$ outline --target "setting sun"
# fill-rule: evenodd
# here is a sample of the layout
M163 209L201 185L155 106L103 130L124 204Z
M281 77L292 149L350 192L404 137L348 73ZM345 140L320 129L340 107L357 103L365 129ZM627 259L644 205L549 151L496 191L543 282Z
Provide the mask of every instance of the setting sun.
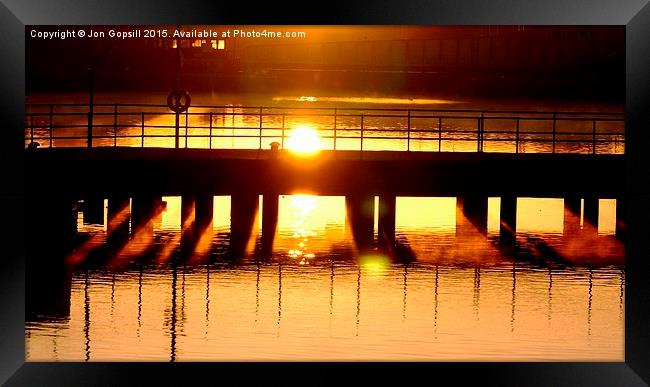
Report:
M321 145L320 137L317 130L308 126L298 126L290 132L287 145L287 149L291 150L292 152L304 154L311 154L320 151Z

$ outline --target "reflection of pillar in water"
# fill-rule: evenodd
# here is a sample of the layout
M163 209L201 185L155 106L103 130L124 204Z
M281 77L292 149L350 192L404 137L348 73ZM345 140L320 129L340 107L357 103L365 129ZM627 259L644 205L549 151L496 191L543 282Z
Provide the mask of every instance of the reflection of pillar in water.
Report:
M439 294L438 290L439 282L439 267L440 266L436 265L435 270L434 292L434 333L437 333L438 308L438 298Z
M581 199L573 196L564 198L564 217L563 232L565 236L569 236L576 235L580 230Z
M357 293L356 304L356 336L358 336L359 327L360 319L360 313L361 301L360 297L361 289L361 266L358 267L357 285L357 289L356 295Z
M143 275L143 269L141 265L140 267L138 279L138 304L137 321L138 325L137 332L137 336L139 339L140 335L141 322L142 310L142 297Z
M104 221L104 199L100 197L96 196L90 196L84 199L83 210L83 220L84 224L96 224L103 225Z
M480 266L477 264L475 267L474 275L473 298L473 307L475 315L477 322L479 318L480 298Z
M231 252L234 258L238 258L244 255L251 237L255 223L255 219L258 211L259 201L258 195L254 193L240 193L231 195Z
M374 196L367 194L353 194L345 196L347 223L350 227L352 232L352 236L358 249L362 252L370 249L374 238Z
M591 329L592 311L593 289L593 269L589 267L588 286L588 292L587 315L587 335L591 337Z
M71 269L64 264L61 260L54 259L50 260L40 260L37 262L30 261L26 266L25 279L25 303L26 313L25 317L27 321L33 321L55 319L68 319L70 316L70 304L72 280L72 274Z
M177 300L177 268L174 263L172 274L172 291L170 323L170 361L173 362L176 360L176 338Z
M381 247L386 248L394 246L395 240L396 210L396 196L389 194L379 195L378 224L378 242Z
M515 314L515 310L516 288L516 261L513 261L512 274L512 287L511 308L511 317L510 321L511 325L511 332L514 332Z
M514 248L516 241L516 226L517 204L517 197L514 195L505 195L501 197L500 206L500 240L503 246L507 247Z
M278 268L278 308L277 329L277 335L279 338L280 332L281 315L282 309L282 264L280 261Z
M85 360L88 361L90 360L90 309L89 286L89 282L88 271L85 272L84 293L84 325L85 347Z
M487 235L487 223L488 201L487 196L464 196L457 198L457 212L456 221L457 225L456 230L457 235L464 235L468 233L473 233L475 230L484 235Z
M262 221L262 254L266 256L271 256L273 249L273 243L277 228L279 208L279 198L278 194L266 194L263 196Z

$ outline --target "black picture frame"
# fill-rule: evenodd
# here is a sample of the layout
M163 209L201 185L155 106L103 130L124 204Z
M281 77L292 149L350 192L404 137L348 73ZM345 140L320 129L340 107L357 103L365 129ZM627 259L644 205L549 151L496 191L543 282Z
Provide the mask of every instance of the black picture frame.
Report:
M0 109L2 118L0 163L3 171L0 186L0 235L1 239L0 305L0 382L11 386L26 385L120 385L143 384L184 385L191 382L215 384L232 380L244 385L262 383L278 384L391 383L439 383L448 380L462 385L468 382L506 386L539 385L640 386L650 384L650 322L648 318L650 249L646 241L649 227L646 218L650 213L650 192L646 168L650 155L643 147L650 146L650 8L647 0L538 0L532 1L504 0L407 1L307 2L294 5L277 3L172 1L80 0L47 1L43 0L3 0L0 4L0 48L1 56ZM625 330L625 362L617 363L331 363L37 363L25 363L24 308L24 214L25 204L23 196L25 178L22 157L24 142L23 124L25 73L25 26L36 24L330 24L435 24L442 25L477 24L626 25L626 147L627 215Z

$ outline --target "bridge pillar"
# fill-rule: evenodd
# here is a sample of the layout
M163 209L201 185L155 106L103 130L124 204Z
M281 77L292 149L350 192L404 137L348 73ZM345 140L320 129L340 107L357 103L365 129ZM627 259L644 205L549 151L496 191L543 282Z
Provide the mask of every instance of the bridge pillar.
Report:
M27 207L25 224L26 226L27 245L28 255L34 253L38 255L44 252L49 254L63 253L67 253L73 246L76 242L77 234L77 218L76 201L72 198L64 196L57 196L37 197L29 195L26 199Z
M91 196L84 199L83 212L83 220L84 224L93 224L104 225L104 199L100 197L95 196Z
M517 197L514 195L506 195L501 197L500 202L500 241L505 246L514 247L516 242L516 226L517 204Z
M131 234L134 235L141 232L144 235L152 235L154 223L162 211L162 199L160 196L148 195L135 195L132 200L132 223Z
M198 238L199 237L204 234L203 233L212 228L213 217L214 207L214 196L211 194L198 194L195 198L195 232Z
M593 235L597 235L598 229L599 207L599 201L598 197L589 196L584 198L584 216L583 231Z
M564 211L563 232L564 236L569 236L576 235L580 230L581 202L581 198L573 196L564 198Z
M231 195L231 252L235 258L239 258L245 254L249 242L254 229L256 216L258 212L259 202L259 195L256 193L239 193Z
M267 256L271 256L273 249L273 243L277 228L279 208L279 194L266 194L263 196L262 221L262 246L261 246L263 255Z
M129 221L131 217L130 200L128 196L112 196L108 198L107 213L107 244L121 244L125 243L129 236Z
M456 230L456 235L462 235L472 231L473 228L483 235L487 235L487 220L488 200L487 196L466 196L457 198L457 214L456 221L457 225Z
M388 248L394 246L395 242L396 214L396 196L392 194L379 195L378 224L378 243L384 248Z
M624 240L625 238L626 221L626 217L625 210L626 212L625 203L625 199L621 197L616 199L616 235L619 239Z
M352 236L358 249L362 252L371 249L374 238L374 196L369 194L351 194L346 197L346 209L347 223L350 227L352 232Z
M185 251L194 247L195 235L195 197L192 195L183 195L181 198L181 249Z

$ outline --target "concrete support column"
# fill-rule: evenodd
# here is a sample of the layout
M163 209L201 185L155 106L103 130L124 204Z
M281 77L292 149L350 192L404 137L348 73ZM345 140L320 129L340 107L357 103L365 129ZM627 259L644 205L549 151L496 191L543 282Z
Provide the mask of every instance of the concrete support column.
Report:
M212 228L213 217L214 207L214 196L211 194L197 194L195 201L195 231L198 238L207 230Z
M262 246L261 246L263 255L270 256L273 251L273 243L277 228L279 208L279 194L266 194L263 196L262 223Z
M378 241L380 245L385 248L394 246L395 242L396 214L396 196L393 194L385 194L379 196L378 223Z
M369 194L353 194L346 196L346 211L347 223L351 229L353 238L359 251L365 251L371 249L374 238L374 196Z
M579 197L572 196L564 198L564 213L563 234L566 236L576 235L580 230L581 204L581 200Z
M76 242L77 232L77 202L72 198L64 196L53 196L27 197L27 207L25 223L26 228L27 250L29 255L34 254L39 255L45 252L52 256L56 256L60 253L68 252Z
M259 196L255 193L236 193L231 196L231 251L234 257L239 257L245 254L247 246L253 232L256 217L259 205Z
M195 203L196 201L194 195L183 195L181 198L181 248L184 252L193 249L195 241Z
M93 224L104 225L104 198L95 196L91 196L84 199L83 210L83 220L84 224Z
M500 206L500 240L503 245L514 247L516 240L516 232L517 198L515 195L507 195L501 197Z
M132 223L131 234L134 235L140 232L144 235L153 234L153 229L154 223L162 211L162 199L160 196L148 195L135 195L132 200Z
M112 244L122 244L128 241L131 215L130 200L128 196L112 196L108 198L107 213L107 243Z
M589 196L584 199L584 216L583 231L596 235L598 230L599 206L599 201L598 197Z
M457 217L456 221L457 225L456 231L457 235L462 235L475 230L484 235L487 235L487 220L488 200L487 196L464 196L457 198Z

